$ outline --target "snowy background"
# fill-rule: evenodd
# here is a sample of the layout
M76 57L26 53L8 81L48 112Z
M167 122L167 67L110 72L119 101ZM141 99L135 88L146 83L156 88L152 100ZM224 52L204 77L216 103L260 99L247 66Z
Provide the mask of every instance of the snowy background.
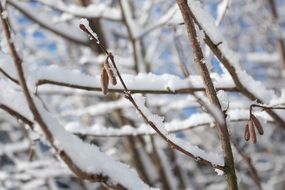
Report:
M18 77L1 26L0 77L0 189L49 189L53 190L70 189L108 189L107 185L77 178L60 156L60 151L65 151L80 169L88 173L98 173L109 177L107 181L109 185L120 184L130 189L147 189L151 187L163 189L226 189L225 175L215 166L224 166L220 141L213 123L222 115L217 113L215 118L200 105L193 92L208 104L200 74L194 62L192 50L179 9L175 1L151 0L100 0L7 0L1 2L7 11L1 17L8 18L18 54L23 58L23 65L27 82L36 106L54 137L53 146L47 139L30 111L20 86L15 82ZM223 110L227 115L227 125L230 132L238 182L240 189L274 189L281 190L285 188L285 150L284 146L285 125L281 126L264 109L254 108L253 113L259 119L264 130L264 136L257 135L257 144L244 140L244 130L249 118L249 106L261 101L266 106L285 106L285 3L281 0L190 0L189 5L201 26L201 30L197 27L198 37L205 56L204 62L208 67ZM139 107L168 139L194 155L196 160L174 149L147 124L129 101L124 97L122 84L109 85L109 93L105 96L101 91L100 77L106 56L102 50L79 27L82 18L87 18L90 27L95 31L101 44L113 54L122 76ZM242 84L255 98L250 98L240 92L230 74L204 43L205 31L234 67ZM7 107L21 114L25 119L18 119L7 113ZM285 121L285 110L274 110L277 116ZM211 164L195 162L201 158ZM189 71L189 76L185 78L185 70ZM256 172L248 166L250 161ZM33 124L34 130L30 129L29 124ZM270 6L273 1L275 9Z

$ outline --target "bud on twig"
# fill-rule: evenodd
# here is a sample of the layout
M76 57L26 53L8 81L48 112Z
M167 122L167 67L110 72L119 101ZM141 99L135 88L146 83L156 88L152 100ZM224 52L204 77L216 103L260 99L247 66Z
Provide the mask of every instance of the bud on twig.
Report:
M109 78L106 70L105 67L103 67L101 75L101 88L104 95L105 93L105 96L108 92Z
M85 32L88 33L89 33L89 32L85 26L84 24L79 24L80 29Z

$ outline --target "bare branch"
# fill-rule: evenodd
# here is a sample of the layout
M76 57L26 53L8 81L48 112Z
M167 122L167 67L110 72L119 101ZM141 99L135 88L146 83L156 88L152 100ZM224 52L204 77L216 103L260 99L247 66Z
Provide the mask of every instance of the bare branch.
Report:
M94 37L92 33L91 33L85 29L83 29L83 31L90 35L94 40L106 53L114 67L120 82L122 85L124 89L125 98L129 100L138 112L142 117L146 123L154 129L170 146L175 149L186 155L195 159L199 162L210 165L221 170L224 170L224 167L220 165L213 165L211 162L207 160L200 157L198 157L194 155L181 146L180 146L173 141L161 131L160 131L159 127L154 124L145 114L140 108L134 99L132 95L130 90L127 88L126 84L123 79L118 69L113 55L109 52L99 43L97 43L96 37ZM82 28L82 25L79 26Z
M83 38L78 35L77 35L72 34L77 32L65 32L65 30L59 26L58 27L48 22L47 22L39 15L33 12L29 11L25 4L26 3L19 2L12 0L8 0L7 3L12 6L23 14L30 19L41 26L42 27L72 42L83 45L87 46L90 42L88 39L89 38Z
M74 161L71 154L69 156L70 150L69 152L57 146L54 135L55 131L51 131L54 130L48 126L45 120L47 116L43 117L40 112L44 110L43 109L39 111L37 106L33 97L30 93L26 82L22 65L23 61L19 56L14 45L12 37L9 29L8 22L7 18L2 16L4 11L0 2L0 15L2 25L7 42L10 53L13 59L14 65L15 65L20 84L22 88L24 94L29 107L33 115L35 122L37 122L41 128L47 140L54 149L59 155L61 158L67 165L76 175L82 179L85 179L98 182L102 182L111 187L118 189L128 189L118 182L114 184L108 175L101 173L93 173L89 171L85 171L80 168ZM147 186L140 181L145 189ZM126 167L125 165L119 164L122 167ZM132 174L128 173L131 175L135 174L132 170ZM73 139L70 135L70 140ZM94 151L98 151L95 148ZM60 130L59 128L55 130ZM59 135L56 137L59 138ZM60 145L63 146L63 144ZM57 123L52 123L55 124ZM65 142L60 142L63 143Z
M194 54L194 60L200 71L203 80L207 95L211 102L222 112L220 103L218 98L208 70L205 61L200 45L198 41L193 19L188 5L187 0L176 0L182 14L188 35L189 39L191 43ZM217 124L217 128L219 133L220 139L222 146L225 162L225 172L227 181L228 189L238 189L237 181L235 172L234 161L231 147L230 142L230 137L227 128L225 120L225 115L224 118L224 125L219 122Z

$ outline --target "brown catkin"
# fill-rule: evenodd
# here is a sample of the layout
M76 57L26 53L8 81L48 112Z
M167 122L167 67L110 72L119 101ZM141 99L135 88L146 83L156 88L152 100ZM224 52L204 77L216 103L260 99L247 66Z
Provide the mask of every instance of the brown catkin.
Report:
M249 130L250 138L255 145L257 140L255 129L254 126L252 119L250 119L248 123Z
M104 63L104 67L106 70L108 75L111 80L112 84L115 85L117 84L116 76L108 61L108 57L107 57Z
M106 69L103 67L101 75L101 88L104 95L105 93L105 96L108 92L109 79Z
M249 132L249 128L248 124L247 124L244 131L244 138L247 142L249 140L250 136Z
M251 117L256 128L259 134L262 135L264 134L264 131L262 126L259 120L252 114Z

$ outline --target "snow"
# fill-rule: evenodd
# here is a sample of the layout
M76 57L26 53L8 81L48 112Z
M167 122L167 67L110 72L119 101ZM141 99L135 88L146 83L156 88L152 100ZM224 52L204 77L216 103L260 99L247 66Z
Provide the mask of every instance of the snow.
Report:
M68 39L72 39L83 44L87 44L87 39L85 34L81 33L78 27L71 27L73 26L66 23L53 24L55 23L50 22L50 15L47 14L42 11L35 11L35 9L31 9L31 8L28 3L16 1L14 0L9 0L9 4L16 8L21 12L22 12L28 17L36 21L39 25L52 29L53 32L61 35Z
M224 175L224 172L221 170L216 168L215 171L216 172L218 176Z
M45 1L47 0L37 0L44 4L53 7L70 15L77 16L77 17L94 18L99 18L108 19L116 21L120 21L122 18L121 14L118 8L113 8L109 7L105 4L101 3L93 3L85 7L80 6L73 4L66 5L63 1L53 0Z
M0 43L1 49L4 53L8 53L9 52L8 48L7 39L6 41L4 31L1 32L1 36Z
M205 151L196 146L191 145L190 143L180 138L176 138L176 136L172 134L168 134L168 133L163 122L164 119L154 114L149 110L145 106L145 98L139 95L135 95L134 98L135 102L137 102L139 108L148 119L149 121L153 122L160 132L168 139L181 147L192 154L193 155L198 159L201 158L210 162L214 165L219 165L223 166L224 165L224 161L222 156L216 153L208 152Z
M270 101L269 105L273 106L276 105L285 105L285 89L281 89L281 95L280 96L275 98Z
M187 89L190 87L197 88L204 88L203 82L200 76L197 75L189 76L189 78L183 79L175 75L165 74L158 75L151 73L139 73L138 75L122 74L122 77L130 90L135 89L133 90L142 91L146 90L153 91L167 91L174 92L178 90ZM30 66L26 69L29 74L27 76L31 78L36 82L40 80L47 80L67 84L71 84L86 87L96 88L101 89L100 76L92 76L85 74L78 70L73 70L53 65L51 66L40 67L36 66ZM221 75L216 74L212 72L211 77L213 80L215 88L234 88L235 86L231 78L227 74ZM16 78L16 74L13 65L8 62L1 62L0 67L12 77ZM123 89L123 86L119 83L115 86L110 83L109 89ZM6 56L5 60L9 61L9 58Z
M63 126L61 126L55 118L51 116L51 114L44 109L39 100L34 97L33 98L43 120L46 124L54 139L54 143L59 149L59 151L65 151L75 165L85 172L90 173L101 174L110 178L109 181L112 185L120 184L124 186L129 189L150 189L150 187L140 180L137 173L133 170L127 165L114 160L114 159L101 152L97 146L82 142L79 138L71 134L64 130ZM9 106L16 107L20 113L30 112L25 109L27 109L26 102L22 94L12 89L8 83L2 80L0 82L1 89L5 90L5 93L1 93L0 102L3 103L8 102Z
M86 134L98 136L121 136L130 135L134 136L139 135L151 135L156 134L156 132L146 124L142 124L137 128L135 128L129 125L125 125L120 128L120 129L113 127L106 127L99 124L95 124L92 126L83 126L80 124L76 122L70 122L65 125L66 130L73 133L78 134L86 135ZM204 113L198 113L192 115L188 118L184 120L173 120L169 122L164 123L166 132L168 133L172 133L176 131L179 131L188 129L192 127L207 125L208 124L214 122L214 121L208 114Z
M27 105L26 106L26 101L24 96L23 93L15 89L14 89L10 87L14 85L2 79L0 79L0 86L3 91L5 91L5 93L1 93L0 96L0 100L1 104L11 108L11 109L16 110L27 118L31 120L33 118L31 113Z
M168 133L166 126L163 122L164 119L161 117L152 113L145 105L145 99L143 96L135 94L133 97L139 108L142 112L148 119L148 121L149 121L155 124L155 125L162 134L168 139L181 147L192 154L193 156L199 160L201 158L206 160L210 162L214 165L218 165L222 166L224 165L224 161L222 156L216 153L208 152L205 151L196 146L191 145L190 143L180 138L176 138L176 136ZM122 133L126 133L134 135L133 131L138 131L142 129L147 131L148 134L149 132L150 126L146 125L137 130L133 130L130 126L125 126L118 131L114 129L106 128L105 129L97 125L91 129L89 129L81 131L82 132L87 132L88 130L88 134L92 134L92 132L102 133L109 134L115 131L115 134L117 131L120 136ZM208 119L209 123L213 120L208 117L210 116L201 115L201 117L197 117L197 115L193 115L193 117L187 121L187 126L189 126L190 122L191 121L196 124L200 122L205 122L205 119L202 119L203 117ZM75 125L68 126L68 130L70 130L73 132L82 130ZM137 115L141 116L139 113ZM170 128L173 130L173 127Z
M137 95L133 95L133 99L134 99L139 108L148 119L148 121L151 121L159 130L163 135L168 135L168 133L165 128L164 123L163 125L164 118L152 113L151 112L145 105L145 97L144 97L140 95L136 94ZM140 113L137 114L141 117Z
M0 155L6 154L8 155L15 152L19 152L24 151L28 149L30 144L28 140L24 140L22 141L13 143L5 145L0 144Z
M218 43L223 41L223 38L219 30L215 29L218 27L216 27L214 18L206 11L203 8L200 2L195 1L191 0L188 0L188 3L191 10L201 25L202 29L206 31L207 35L208 34L215 44L219 44ZM207 32L210 31L212 32Z
M230 0L223 0L218 4L217 11L217 18L215 23L218 27L219 26L225 14L230 2Z
M142 37L152 31L159 28L164 25L171 22L168 21L172 20L176 13L177 13L178 9L176 6L172 6L163 16L161 16L159 20L154 22L153 24L147 25L145 29L144 28L137 33L136 35L136 39L138 39Z
M42 118L47 125L54 138L54 142L61 150L66 152L74 163L82 170L88 173L92 173L101 174L110 178L110 183L114 185L118 184L122 185L128 189L150 189L150 187L140 180L138 174L127 165L114 160L114 159L101 152L97 146L82 142L79 138L66 132L63 127L59 125L55 118L54 118L43 108L38 100L34 99L36 102L37 108L40 112Z
M217 96L221 105L223 111L227 110L229 106L229 99L225 91L221 90L220 89L217 93Z
M169 139L170 139L178 145L195 156L198 161L201 158L210 162L215 166L216 165L224 166L224 161L223 156L217 153L211 152L207 152L201 149L197 146L194 146L192 145L188 142L180 138L177 138L175 135L171 134L169 135Z
M97 41L95 42L99 44L100 42L98 37L96 33L91 29L89 25L89 21L86 19L82 18L80 21L80 24L84 25L85 27L89 33L90 34L91 34L90 38L92 39L93 37L95 41Z
M170 189L178 189L178 182L174 175L171 171L173 170L173 168L170 164L169 157L166 156L165 153L160 146L161 143L158 142L156 138L154 142L155 143L156 149L159 156L162 167L166 175L167 180L170 186Z
M275 63L279 61L280 60L279 55L277 52L272 53L262 52L253 52L246 54L246 55L245 59L250 62L257 63Z
M122 99L116 101L100 103L81 109L74 110L70 110L64 111L64 112L60 114L64 116L71 115L78 115L89 114L94 116L95 115L103 114L111 112L113 110L118 109L127 108L131 106L127 100L122 98Z
M268 90L265 86L260 83L262 82L257 81L250 76L246 71L242 70L241 65L240 67L239 60L240 60L239 55L231 50L230 49L227 44L226 40L223 38L222 34L215 24L215 22L212 16L202 8L201 4L197 2L192 0L188 0L188 3L191 10L197 19L198 23L200 24L202 28L209 37L213 42L214 44L218 44L221 43L218 47L227 60L229 60L234 68L235 68L237 74L243 86L245 86L249 91L266 103L272 98L274 94L273 91Z
M202 101L203 99L203 103L206 108L206 109L222 127L223 126L225 125L225 120L224 115L220 109L221 108L219 108L215 105L210 102L208 98L204 98L204 94L200 92L196 93L195 93L197 97L199 97Z
M123 12L124 10L124 14L125 18L127 24L130 29L130 33L132 34L130 34L133 38L137 38L136 37L139 33L140 29L139 27L133 19L131 14L131 9L127 0L121 0L122 10Z

